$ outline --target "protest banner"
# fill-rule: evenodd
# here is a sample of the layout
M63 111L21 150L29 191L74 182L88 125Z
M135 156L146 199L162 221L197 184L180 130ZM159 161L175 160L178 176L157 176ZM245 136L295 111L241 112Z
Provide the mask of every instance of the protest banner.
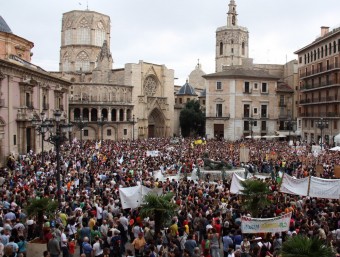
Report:
M291 213L289 213L278 217L261 219L263 218L258 218L246 217L248 216L241 217L241 227L242 233L256 234L257 233L272 233L288 231L291 217Z

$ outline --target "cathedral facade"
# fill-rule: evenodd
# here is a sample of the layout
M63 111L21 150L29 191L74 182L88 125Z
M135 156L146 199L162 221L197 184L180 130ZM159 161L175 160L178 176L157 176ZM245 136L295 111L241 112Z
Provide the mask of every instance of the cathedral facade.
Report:
M126 64L124 68L112 69L113 61L110 50L110 16L86 10L84 11L73 11L63 14L61 39L59 76L69 79L72 83L69 97L71 122L79 126L73 133L76 138L101 140L106 139L118 140L157 137L168 137L173 135L174 97L174 71L165 66L142 61Z

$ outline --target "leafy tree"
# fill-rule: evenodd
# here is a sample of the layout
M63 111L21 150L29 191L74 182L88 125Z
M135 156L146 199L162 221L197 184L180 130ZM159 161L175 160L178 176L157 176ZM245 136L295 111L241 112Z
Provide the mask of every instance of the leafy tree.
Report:
M205 127L205 115L202 111L198 100L190 100L190 101L186 103L185 108L181 110L180 115L180 125L183 137L187 137L193 134L202 136L204 135Z
M171 201L173 197L173 193L169 193L165 195L158 195L154 193L148 193L144 198L144 204L141 205L141 209L140 214L143 218L149 217L153 217L155 222L155 235L157 235L161 230L171 219L176 213L176 209L179 207L175 203Z
M259 214L261 209L265 208L266 206L270 204L270 203L267 197L271 193L269 189L267 184L261 180L244 180L246 181L241 181L241 185L243 186L243 190L241 190L242 195L243 199L243 208L250 211L252 215L252 217L258 217Z
M58 202L52 200L52 199L44 197L45 198L34 198L30 200L30 201L25 209L27 213L28 217L35 217L37 222L37 225L36 230L38 233L41 240L43 239L43 231L44 215L48 217L50 217L54 214L58 207Z
M317 237L312 237L310 238L302 235L298 235L292 237L283 243L281 250L282 257L332 257L336 256L331 247L327 245L321 240Z

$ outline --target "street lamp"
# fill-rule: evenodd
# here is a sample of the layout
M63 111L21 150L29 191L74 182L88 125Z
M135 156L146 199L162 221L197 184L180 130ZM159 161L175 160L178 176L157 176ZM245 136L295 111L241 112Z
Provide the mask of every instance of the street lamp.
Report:
M97 122L97 123L101 128L101 139L103 142L103 127L106 123L106 119L104 119L103 114Z
M80 146L82 150L83 147L83 140L82 142L83 129L88 126L88 119L83 119L82 115L80 115L80 117L75 119L73 123L75 125L79 128L80 132Z
M255 120L251 117L250 118L249 116L248 121L251 127L251 132L250 130L251 134L251 139L253 139L253 125L255 124Z
M50 123L47 127L47 129L49 133L49 137L45 139L45 138L42 139L54 145L56 149L56 159L57 165L56 170L57 190L56 194L57 194L59 209L61 206L61 190L60 169L60 147L62 143L68 140L66 136L66 134L72 131L72 124L68 124L64 121L66 120L61 120L61 114L62 114L60 110L56 110L53 115L54 115L54 119L50 119Z
M323 119L324 118L320 118L317 122L316 120L316 124L319 129L320 129L321 133L321 151L323 147L323 129L328 127L328 121Z
M133 113L132 123L133 125L132 130L133 140L133 142L135 137L134 136L134 126L136 122L135 120L135 116Z
M45 113L43 112L41 112L40 117L40 119L33 118L32 120L32 124L35 128L38 133L38 135L41 135L41 162L43 166L44 164L44 143L45 135L48 130L49 124L50 126L50 122L49 120L45 118Z

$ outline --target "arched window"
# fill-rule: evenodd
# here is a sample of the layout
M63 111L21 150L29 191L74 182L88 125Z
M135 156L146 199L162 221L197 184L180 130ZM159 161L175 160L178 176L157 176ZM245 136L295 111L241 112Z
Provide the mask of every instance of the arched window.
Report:
M223 55L223 42L220 42L219 49L219 54L222 55Z
M329 46L325 45L325 56L329 55L328 54L328 47Z
M317 56L316 51L315 49L313 54L314 56L314 61L316 61Z
M317 52L317 57L319 60L320 56L320 49L318 47Z
M80 109L79 108L75 108L74 111L74 119L80 119Z
M75 62L76 68L75 66L76 70L77 71L81 70L80 69L85 72L90 70L90 62L89 57L85 51L82 51L77 55L76 60L76 64Z
M321 58L323 58L324 54L324 49L322 45L321 50Z
M245 55L245 42L242 42L242 55Z
M95 30L95 45L98 46L102 46L105 39L105 33L106 35L103 22L99 21L97 24L97 26Z
M121 109L119 111L119 119L120 117L119 121L124 121L124 111L125 110Z
M333 53L336 53L336 41L334 39L333 46Z
M101 115L106 121L108 118L108 111L105 107L103 110L102 108Z
M111 117L112 121L117 121L117 113L116 109L112 109L111 112Z
M89 118L89 109L85 108L83 110L83 118L88 120Z
M69 28L65 30L64 39L64 45L71 45L72 43L72 30L73 32L72 28Z
M71 70L71 66L70 57L68 53L69 52L66 52L63 57L63 68L62 68L64 72L72 71Z
M333 44L329 43L329 55L333 54L332 53L332 45Z
M77 43L80 44L90 44L90 27L86 19L84 17L79 23L77 30Z
M91 121L97 121L98 115L98 113L96 108L92 108L94 109L91 109Z

